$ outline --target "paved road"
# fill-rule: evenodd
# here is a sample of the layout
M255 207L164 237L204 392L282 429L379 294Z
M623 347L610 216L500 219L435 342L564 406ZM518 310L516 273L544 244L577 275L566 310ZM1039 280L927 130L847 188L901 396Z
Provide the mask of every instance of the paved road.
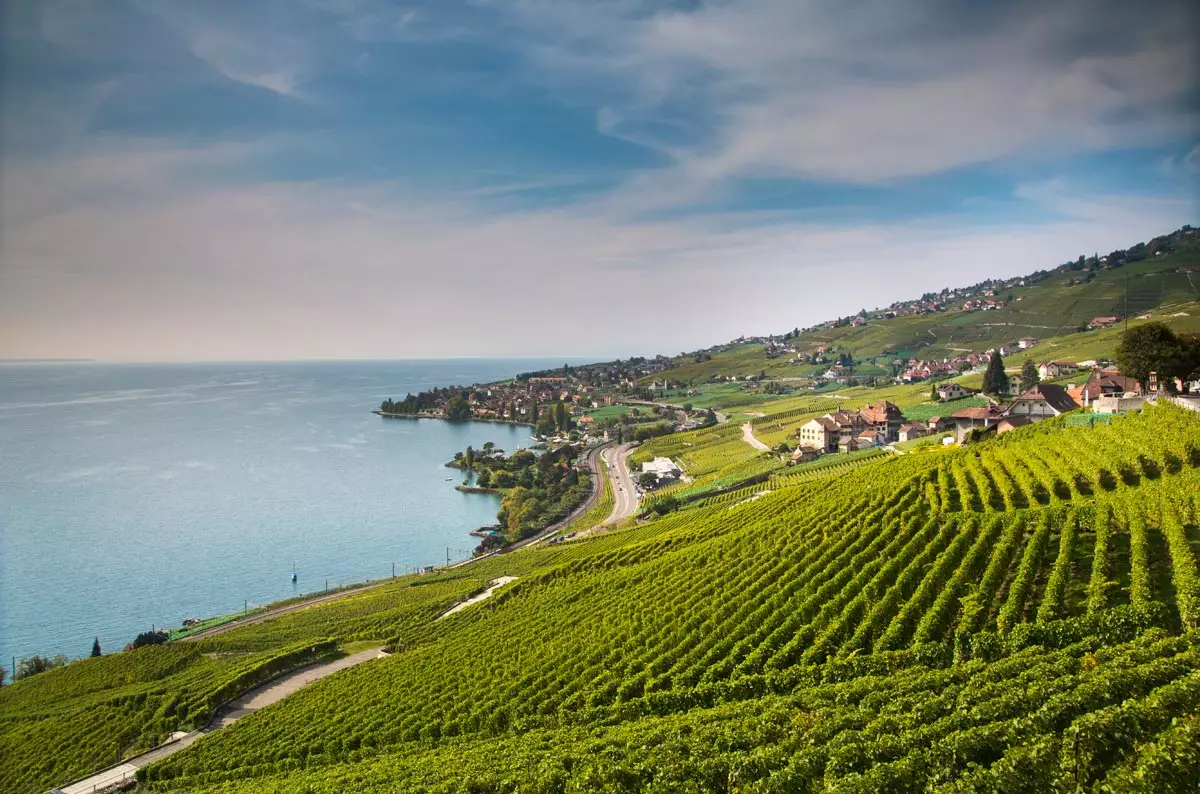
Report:
M603 524L612 524L636 513L639 500L633 479L628 466L628 454L634 445L626 443L616 447L611 447L604 450L603 457L608 466L608 474L613 486L614 505L613 510Z
M244 626L259 623L286 614L302 610L315 605L362 593L365 590L382 585L394 580L388 579L352 587L327 595L319 596L296 603L268 610L246 618L236 619L230 622L194 633L180 639L179 641L190 641L209 637L224 633Z
M754 436L751 422L747 422L742 425L743 437L744 441L756 449L764 451L769 450L769 447Z
M226 726L249 714L274 703L318 680L339 671L385 655L380 648L372 648L325 663L311 664L285 674L249 691L219 708L212 720L205 728L185 734L175 733L176 739L140 755L127 759L123 763L61 788L63 794L90 794L102 791L134 776L136 770L177 753L209 734Z

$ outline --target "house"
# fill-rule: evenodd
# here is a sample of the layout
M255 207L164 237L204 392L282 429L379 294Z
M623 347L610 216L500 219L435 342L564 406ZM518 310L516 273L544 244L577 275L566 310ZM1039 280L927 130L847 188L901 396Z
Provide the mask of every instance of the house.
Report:
M865 428L865 421L859 412L839 410L825 416L830 419L838 426L839 436L839 441L845 441L855 436Z
M1088 328L1093 330L1105 328L1115 324L1119 321L1119 318L1115 316L1107 316L1103 317L1094 317L1089 323Z
M937 386L938 402L946 402L970 396L976 392L965 387L958 383L951 382Z
M940 432L954 428L955 423L952 417L932 416L928 422L928 429L930 433Z
M1066 375L1072 374L1076 368L1073 363L1063 362L1043 362L1038 365L1039 378L1043 380L1054 379Z
M902 442L909 441L926 435L927 431L927 427L917 423L906 423L901 426L898 435L898 440Z
M583 429L590 429L594 425L595 421L593 417L589 415L584 415L579 418L578 422L579 426Z
M865 438L856 436L846 439L842 439L839 443L838 448L839 452L848 453L870 448L876 446L875 441L869 437Z
M1021 338L1018 342L1019 349L1029 349L1037 344L1037 339L1029 336L1026 336Z
M1053 384L1044 383L1036 386L1015 398L1007 410L1007 416L1029 416L1033 422L1047 417L1056 416L1079 407L1064 387Z
M796 447L791 456L790 463L792 465L805 462L809 462L816 459L821 456L821 451L813 447L805 445L801 445ZM836 443L834 448L836 452Z
M992 404L984 407L976 407L961 409L950 416L954 422L955 438L960 444L968 433L975 428L992 428L1004 418L1004 414Z
M1008 416L1001 420L996 426L997 435L1001 435L1014 429L1032 424L1034 419L1027 415L1016 415L1014 416Z
M1130 396L1110 395L1100 397L1091 402L1092 412L1100 414L1121 414L1131 412L1139 412L1143 409L1145 398L1138 396Z
M885 429L878 426L869 426L861 431L856 438L859 442L860 448L872 446L881 446L888 442Z
M904 417L898 406L885 399L873 405L861 409L859 413L868 429L878 429L883 435L882 443L889 443L897 440L900 427L903 423Z
M822 452L836 452L841 436L840 426L830 416L823 416L811 420L799 428L798 434L801 446L807 446Z
M1110 370L1094 370L1086 382L1078 391L1079 396L1076 400L1080 405L1087 406L1100 397L1107 396L1142 395L1141 384L1135 379Z

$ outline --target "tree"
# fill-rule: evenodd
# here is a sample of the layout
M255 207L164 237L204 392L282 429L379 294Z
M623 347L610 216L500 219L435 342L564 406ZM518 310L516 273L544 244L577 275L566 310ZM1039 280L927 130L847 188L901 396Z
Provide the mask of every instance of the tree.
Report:
M984 375L983 386L983 392L994 396L1005 394L1008 390L1008 381L1005 371L1002 357L998 349L992 353Z
M1021 377L1021 388L1023 392L1031 389L1038 385L1040 378L1038 369L1032 359L1027 359L1022 366Z
M466 399L461 394L456 394L447 400L446 417L451 420L458 421L468 420L471 416L471 409Z
M1194 371L1198 362L1196 346L1177 337L1171 329L1163 323L1151 322L1130 329L1124 333L1116 351L1116 359L1122 373L1137 380L1145 387L1151 372L1157 372L1160 383L1176 376L1185 378Z
M66 656L61 654L52 658L35 655L19 661L14 680L19 680L66 665L69 661Z
M475 458L475 454L473 448L467 445L463 458L464 465L465 469L469 470L473 468Z
M3 686L7 671L7 669L0 665L0 687Z
M169 638L168 632L158 630L152 630L138 634L134 641L126 646L126 650L131 650L151 645L165 644Z
M655 487L658 479L657 474L653 472L643 472L638 479L638 485L644 490L649 490Z
M99 641L98 636L96 636L93 644L90 656L93 657L98 657L102 655L101 647Z
M477 474L476 481L477 487L486 488L491 486L492 477L490 469L484 468Z
M931 388L929 398L931 401L935 402L939 401L940 397L937 384L931 384Z

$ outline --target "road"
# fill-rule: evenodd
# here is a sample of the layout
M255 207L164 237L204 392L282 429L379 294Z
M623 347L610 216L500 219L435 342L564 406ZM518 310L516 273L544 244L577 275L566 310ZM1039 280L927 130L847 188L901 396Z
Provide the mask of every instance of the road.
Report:
M758 450L767 451L769 447L754 436L751 422L747 422L742 425L743 439L746 443Z
M199 730L188 733L176 733L173 740L143 754L127 759L122 763L60 788L62 794L90 794L102 791L135 776L136 770L177 753L209 734L282 699L315 681L339 671L385 655L380 648L372 648L326 663L312 664L284 674L247 692L219 708L208 725Z
M614 502L613 510L603 524L611 524L633 515L637 510L639 500L633 479L628 466L628 454L634 445L627 443L605 449L603 453L604 460L608 465L608 474L612 483Z
M180 639L180 641L190 641L215 636L244 626L258 623L319 604L358 594L369 588L378 587L393 580L388 580L365 583L359 586L352 587L327 595L316 597L292 604L268 610L247 618L239 619L191 634Z

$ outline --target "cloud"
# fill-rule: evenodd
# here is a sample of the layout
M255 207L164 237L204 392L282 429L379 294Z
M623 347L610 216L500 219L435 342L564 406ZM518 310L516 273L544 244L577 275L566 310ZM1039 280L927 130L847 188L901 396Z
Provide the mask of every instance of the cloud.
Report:
M738 176L765 174L857 182L886 182L1014 157L1030 157L1161 143L1197 129L1197 115L1183 101L1197 86L1196 12L1180 2L1153 2L1134 10L1115 2L1064 2L964 9L961 4L863 2L850 13L840 6L779 0L734 0L682 10L649 8L640 3L543 3L530 1L518 5L538 45L529 49L547 80L564 92L592 92L602 104L597 129L624 137L630 126L688 110L709 133L701 142L673 147L674 167L656 178L694 190Z
M1098 195L1074 201L1070 183L1030 184L1020 198L1046 210L1047 222L973 227L942 217L904 224L815 225L771 216L630 221L626 215L564 207L499 213L470 199L438 200L397 182L355 187L325 183L187 184L163 177L199 163L237 165L242 151L154 152L160 167L131 190L104 191L123 180L121 169L62 163L62 174L32 206L20 206L38 172L19 173L4 206L25 219L0 241L0 257L11 266L0 302L0 355L69 355L142 359L379 357L537 354L622 355L691 349L746 333L784 328L985 276L1014 274L1054 264L1085 251L1124 246L1190 220L1195 206L1184 200ZM109 195L100 203L70 200L83 193Z

